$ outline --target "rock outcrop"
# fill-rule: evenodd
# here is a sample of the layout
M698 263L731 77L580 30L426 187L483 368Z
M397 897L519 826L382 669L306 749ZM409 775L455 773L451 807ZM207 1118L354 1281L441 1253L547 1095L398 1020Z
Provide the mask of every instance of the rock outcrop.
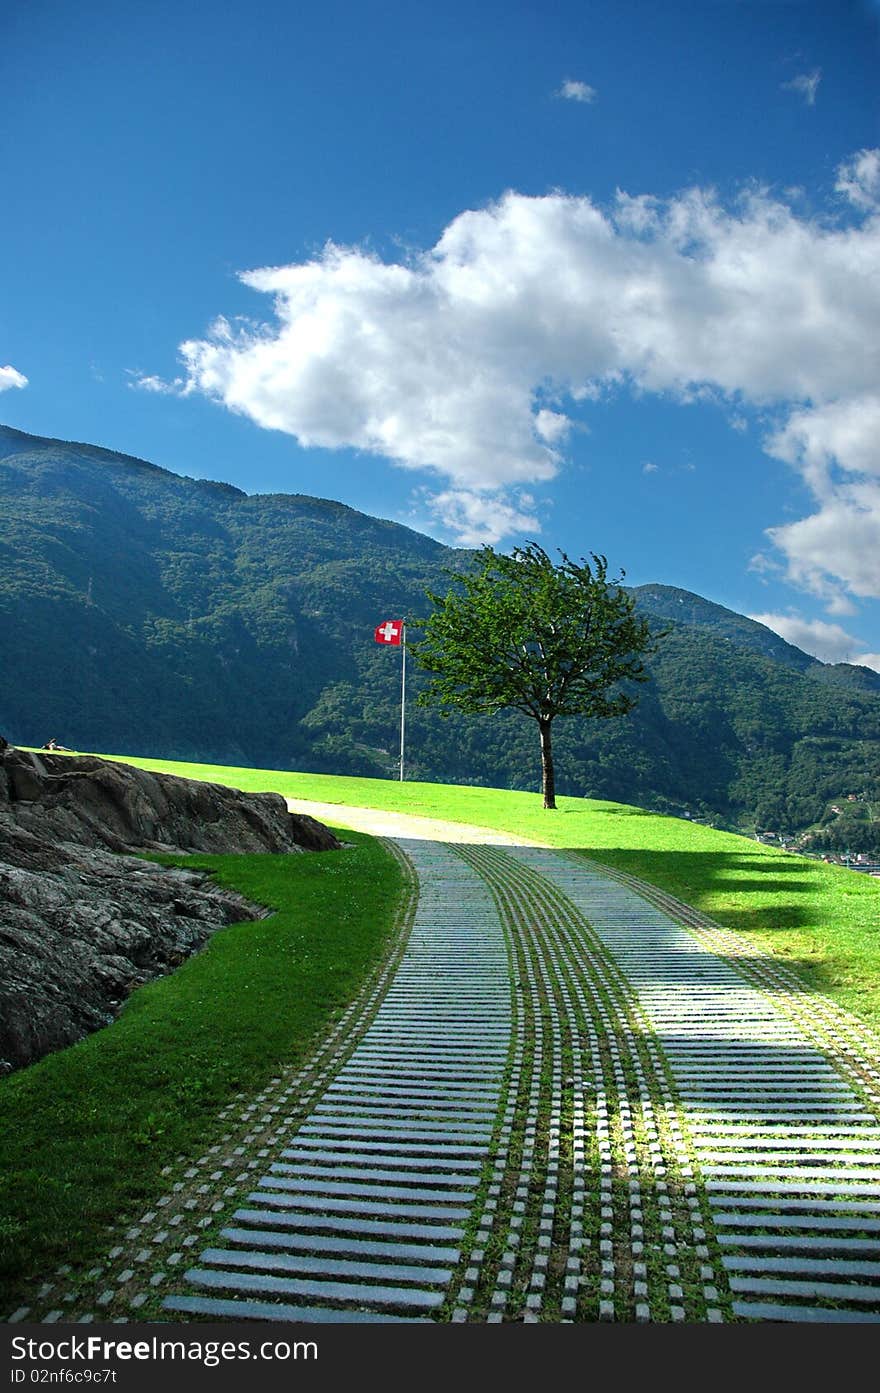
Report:
M280 795L248 793L158 774L87 756L29 754L0 741L0 1073L22 1067L112 1021L132 989L173 969L201 947L219 926L264 917L269 912L218 886L205 873L161 866L122 853L137 850L300 853L307 849L333 849L340 845L327 828L312 819L291 815Z
M224 786L155 773L93 756L33 753L7 746L0 750L0 816L12 814L17 824L41 837L119 851L141 850L198 851L219 853L290 852L339 848L339 842L323 825L310 818L290 813L282 796L270 793L247 794Z
M263 917L268 912L215 885L209 876L73 845L54 845L23 829L0 823L0 1068L20 1067L79 1039L113 1019L132 989L173 969L203 945L212 932L225 925Z

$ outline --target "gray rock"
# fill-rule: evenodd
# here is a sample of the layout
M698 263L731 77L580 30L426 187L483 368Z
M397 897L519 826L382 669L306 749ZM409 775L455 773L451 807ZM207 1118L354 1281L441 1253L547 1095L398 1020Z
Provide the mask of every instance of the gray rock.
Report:
M69 843L53 844L20 827L7 815L0 812L0 1057L15 1068L25 1065L111 1022L134 987L172 970L203 945L212 932L223 925L264 917L267 912L231 892L219 889L207 875L170 868Z
M0 750L0 811L12 812L18 825L40 836L118 851L139 849L217 852L284 852L298 849L321 850L338 848L340 842L316 820L289 812L282 796L271 793L249 794L219 785L155 773L92 756L34 753L7 747Z
M0 736L0 1075L28 1064L112 1022L133 989L172 970L200 948L221 926L265 917L270 912L216 885L206 873L160 866L123 853L137 850L294 853L340 846L330 832L314 820L290 815L280 795L253 794L142 771L91 757L32 754L12 748Z

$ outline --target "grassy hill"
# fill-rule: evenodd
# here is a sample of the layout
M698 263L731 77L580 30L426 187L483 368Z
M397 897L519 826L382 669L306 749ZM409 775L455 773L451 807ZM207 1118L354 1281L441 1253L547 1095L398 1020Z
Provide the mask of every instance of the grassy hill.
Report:
M49 440L0 427L0 617L5 657L0 669L0 732L17 743L39 744L53 736L72 748L111 747L149 756L388 778L395 770L400 670L395 654L373 643L373 627L386 616L423 616L426 588L442 591L471 555L331 501L297 495L248 496L229 485L181 477L148 462L89 445ZM559 721L555 733L558 789L564 794L612 799L719 819L728 824L792 830L821 820L830 801L862 789L880 801L880 678L864 669L820 664L752 621L672 586L652 585L634 591L639 606L667 631L650 665L651 675L633 717L612 722ZM540 776L535 730L516 712L481 718L442 717L409 705L408 765L414 779L517 789L536 789ZM601 548L601 538L584 538L584 549ZM422 680L411 667L411 696Z
M270 919L222 929L204 950L175 973L132 994L118 1022L0 1082L0 1315L30 1299L30 1282L64 1262L84 1269L107 1249L107 1224L127 1224L167 1189L168 1165L218 1143L230 1126L223 1104L254 1092L309 1053L389 948L407 894L398 863L376 840L352 832L343 851L311 857L243 856L177 858L215 871L225 883L277 910ZM390 809L505 830L561 847L639 877L702 910L780 959L803 980L874 1026L880 1028L880 881L799 858L727 833L618 803L562 798L557 812L545 812L535 794L489 788L449 786L134 759L142 767L340 805L333 826L346 827L346 805Z
M644 880L705 913L781 960L809 986L820 991L880 1030L880 879L787 853L734 834L629 805L562 797L556 812L546 812L535 794L489 788L440 785L131 759L142 767L228 784L249 791L275 791L289 797L339 804L338 823L345 826L345 805L392 810L506 831L579 853Z

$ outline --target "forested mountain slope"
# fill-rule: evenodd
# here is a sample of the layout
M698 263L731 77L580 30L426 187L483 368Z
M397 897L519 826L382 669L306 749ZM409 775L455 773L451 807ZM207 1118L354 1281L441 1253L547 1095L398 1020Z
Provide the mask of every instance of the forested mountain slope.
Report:
M52 736L75 748L263 766L380 775L394 772L399 711L399 653L374 644L373 627L384 618L426 614L425 588L446 589L445 567L464 567L469 557L404 527L369 517L341 504L300 495L249 496L228 485L180 477L146 462L92 446L47 440L0 426L0 634L0 731L19 744L39 744ZM635 715L618 722L559 721L556 728L558 790L792 828L818 819L829 799L865 789L880 797L880 679L866 669L824 666L755 623L687 592L655 584L634 591L639 605L665 628ZM541 773L533 724L512 713L491 718L440 717L409 704L407 774L413 778L535 789ZM584 537L583 551L602 550L600 538Z

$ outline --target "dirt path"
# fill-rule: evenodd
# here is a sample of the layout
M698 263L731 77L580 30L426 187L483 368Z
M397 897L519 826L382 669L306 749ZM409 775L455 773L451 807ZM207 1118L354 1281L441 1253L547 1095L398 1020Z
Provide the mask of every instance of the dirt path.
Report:
M537 846L546 844L506 832L443 820L367 808L289 798L287 802L290 812L306 814L334 826L341 826L379 836L417 840L426 840L455 844L475 844Z

